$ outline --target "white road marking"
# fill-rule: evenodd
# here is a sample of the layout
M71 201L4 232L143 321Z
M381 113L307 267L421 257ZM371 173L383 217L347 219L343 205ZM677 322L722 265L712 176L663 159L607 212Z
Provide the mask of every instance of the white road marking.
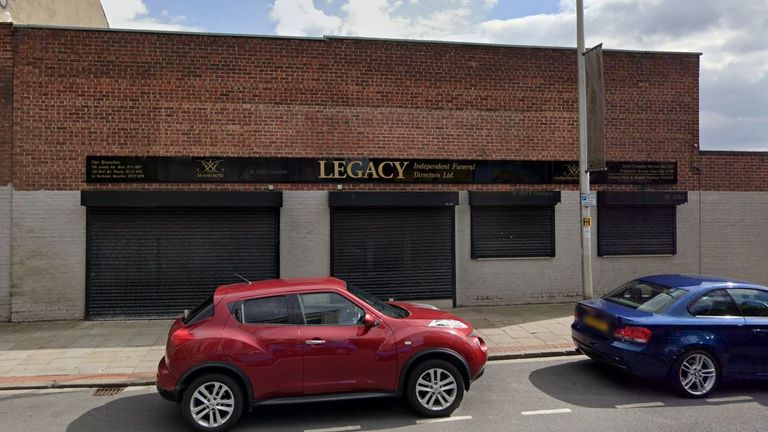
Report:
M744 395L744 396L725 397L719 398L714 398L704 399L708 402L713 403L722 403L733 402L746 401L753 400L752 396L748 396Z
M569 413L573 412L569 409L566 408L562 409L553 409L547 410L527 411L521 412L521 415L527 416L528 415L539 415L554 414L565 413Z
M451 417L432 419L427 419L417 420L416 422L417 424L421 424L438 423L452 421L467 420L471 420L473 416L454 416L456 417Z
M303 431L305 432L336 432L353 431L360 430L362 426L356 425L354 426L332 427L328 428L314 429L309 429Z
M665 404L661 402L649 402L645 403L640 403L630 404L616 405L615 407L618 409L623 409L642 408L657 407L664 406Z
M543 357L537 358L519 359L491 360L486 363L492 365L514 364L529 363L546 362L550 362L558 360L566 361L571 360L580 360L588 358L580 354L575 355Z

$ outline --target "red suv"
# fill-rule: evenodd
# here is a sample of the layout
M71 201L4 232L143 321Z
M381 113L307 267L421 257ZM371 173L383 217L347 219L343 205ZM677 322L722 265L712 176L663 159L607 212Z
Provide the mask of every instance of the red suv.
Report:
M201 431L221 431L235 425L244 410L260 404L398 395L405 397L418 414L434 417L448 416L458 407L471 382L482 375L487 358L487 349L483 340L473 333L470 324L460 318L428 305L382 301L362 290L347 287L344 281L334 278L294 280L274 280L220 286L212 297L171 326L165 355L158 366L157 389L164 398L181 403L183 415L192 426Z

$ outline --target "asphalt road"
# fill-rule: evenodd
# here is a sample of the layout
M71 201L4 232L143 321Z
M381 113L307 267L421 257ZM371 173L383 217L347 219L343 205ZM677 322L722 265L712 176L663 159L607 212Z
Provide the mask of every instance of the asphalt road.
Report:
M484 377L474 384L461 406L450 419L432 423L416 416L402 401L395 399L380 399L261 408L243 417L235 431L330 432L334 431L385 430L439 432L462 431L606 431L730 431L764 431L768 405L768 383L734 383L723 386L708 400L680 399L661 383L648 382L608 369L582 357L573 358L496 362L490 364ZM0 391L0 423L2 431L115 431L188 431L182 420L177 405L162 400L151 387L133 387L112 396L93 396L93 389L18 391Z

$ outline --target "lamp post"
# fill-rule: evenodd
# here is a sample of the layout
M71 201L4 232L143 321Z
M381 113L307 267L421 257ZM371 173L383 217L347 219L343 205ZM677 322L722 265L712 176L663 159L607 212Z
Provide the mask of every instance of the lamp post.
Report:
M583 0L577 0L576 12L577 16L577 57L578 79L578 103L579 125L579 180L580 198L579 203L581 219L580 223L582 260L582 291L584 299L592 299L593 293L591 251L591 230L592 222L590 209L584 201L584 197L588 196L590 191L590 175L588 171L588 144L587 121L586 74L584 54L585 49L584 34Z

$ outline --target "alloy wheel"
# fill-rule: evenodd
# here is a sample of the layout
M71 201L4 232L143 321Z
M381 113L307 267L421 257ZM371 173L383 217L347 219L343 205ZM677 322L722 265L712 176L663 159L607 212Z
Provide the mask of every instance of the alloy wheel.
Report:
M717 379L717 373L715 364L707 355L700 353L694 353L684 359L679 368L679 378L681 386L689 393L696 396L705 394L713 388Z
M189 403L190 412L195 422L206 428L214 428L222 425L228 421L232 414L235 408L235 398L230 388L223 383L212 381L199 386L195 391Z
M424 407L430 410L437 411L445 409L451 405L456 398L457 390L457 384L453 376L448 371L438 368L433 368L425 371L419 378L416 384L416 394L419 401Z

